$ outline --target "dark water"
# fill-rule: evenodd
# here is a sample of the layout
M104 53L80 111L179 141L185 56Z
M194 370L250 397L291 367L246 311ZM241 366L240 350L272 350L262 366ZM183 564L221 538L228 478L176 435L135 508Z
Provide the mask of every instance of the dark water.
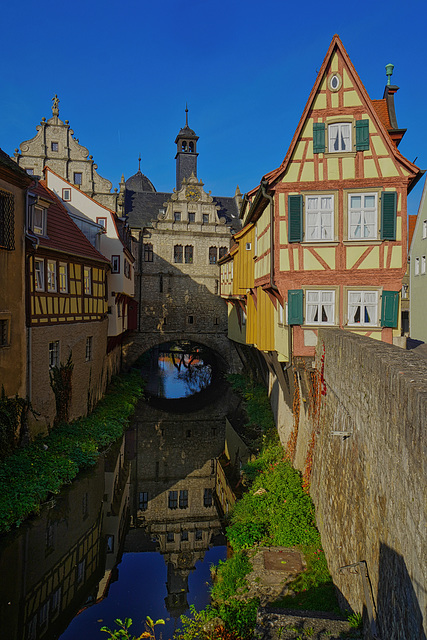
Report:
M143 401L138 406L132 426L121 441L112 446L91 471L80 474L79 478L43 507L39 516L28 521L16 532L0 540L0 637L15 640L62 639L94 640L109 637L99 629L104 625L114 628L114 618L132 617L134 635L142 632L144 617L163 618L167 624L161 628L164 640L171 638L181 616L194 603L198 609L204 607L209 599L209 566L226 556L225 540L215 502L216 459L224 450L225 418L235 400L227 388L220 391L221 401L212 402L189 413L172 411L166 400L164 408Z

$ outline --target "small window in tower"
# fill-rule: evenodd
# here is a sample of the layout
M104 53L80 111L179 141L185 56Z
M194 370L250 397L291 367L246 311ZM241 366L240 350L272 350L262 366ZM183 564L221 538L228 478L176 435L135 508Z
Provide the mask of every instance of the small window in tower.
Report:
M150 243L144 245L144 261L147 262L153 262L153 245Z
M187 151L187 143L188 142L184 141L182 143L182 151L185 152Z
M220 247L219 250L219 257L220 259L227 254L228 250L227 247Z
M185 263L189 264L193 263L193 247L192 245L188 245L186 246L185 247Z
M192 153L194 152L194 142L190 142L189 145L189 152Z

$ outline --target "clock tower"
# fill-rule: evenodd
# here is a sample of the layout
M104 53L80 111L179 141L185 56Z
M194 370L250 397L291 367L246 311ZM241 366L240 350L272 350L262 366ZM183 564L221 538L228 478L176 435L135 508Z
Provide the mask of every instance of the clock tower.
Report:
M177 191L181 189L183 178L188 179L193 173L196 178L197 176L197 158L198 154L196 148L197 142L199 138L192 129L188 126L188 109L186 105L185 114L186 112L186 124L180 131L177 136L175 142L177 145L177 152L175 157L176 161L176 189Z

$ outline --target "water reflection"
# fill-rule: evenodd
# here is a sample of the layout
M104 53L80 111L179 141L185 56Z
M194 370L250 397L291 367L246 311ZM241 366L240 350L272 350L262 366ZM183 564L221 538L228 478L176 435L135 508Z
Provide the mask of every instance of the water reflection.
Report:
M208 601L209 564L225 557L224 540L214 498L217 473L217 459L224 450L225 418L235 400L225 387L219 391L221 401L184 414L172 413L150 403L141 402L136 412L134 424L122 441L113 446L92 471L82 475L43 508L39 517L25 523L18 532L4 537L0 549L0 569L3 579L0 585L0 636L15 640L72 640L93 640L107 636L99 630L103 623L113 628L115 617L134 617L133 633L142 633L145 615L169 619L162 638L171 638L180 616L192 602L202 608Z

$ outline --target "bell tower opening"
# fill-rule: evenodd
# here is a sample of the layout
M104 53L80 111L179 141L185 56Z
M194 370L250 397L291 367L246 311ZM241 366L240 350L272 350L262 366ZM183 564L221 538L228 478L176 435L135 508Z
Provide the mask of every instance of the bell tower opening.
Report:
M193 173L196 178L197 176L197 145L198 137L188 124L188 109L187 105L185 110L186 116L186 121L185 126L181 129L176 138L175 143L177 146L177 152L175 157L176 161L176 188L177 190L181 189L184 177L187 181Z

